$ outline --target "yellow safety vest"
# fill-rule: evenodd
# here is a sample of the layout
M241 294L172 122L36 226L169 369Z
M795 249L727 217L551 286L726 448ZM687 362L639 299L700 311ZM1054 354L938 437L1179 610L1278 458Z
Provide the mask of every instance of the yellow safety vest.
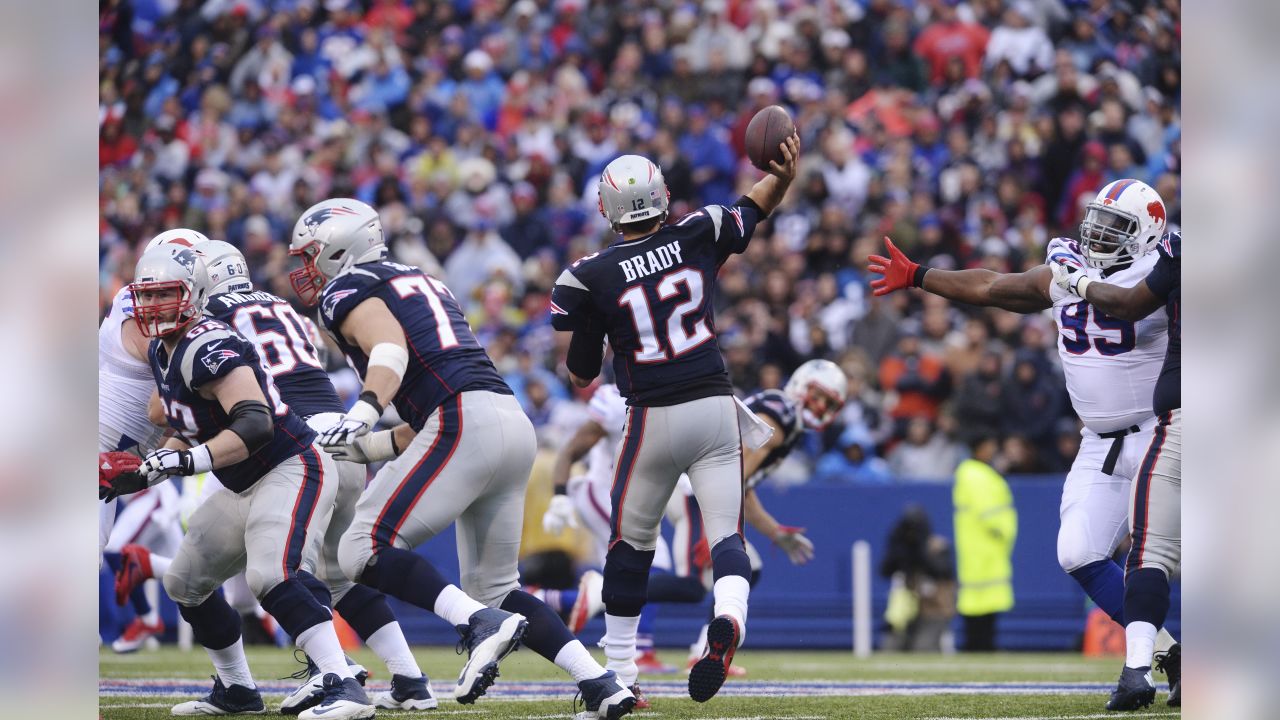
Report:
M956 469L953 491L954 521L959 588L957 607L960 614L972 616L1008 611L1014 606L1011 557L1017 533L1017 516L1008 484L990 465L969 458Z

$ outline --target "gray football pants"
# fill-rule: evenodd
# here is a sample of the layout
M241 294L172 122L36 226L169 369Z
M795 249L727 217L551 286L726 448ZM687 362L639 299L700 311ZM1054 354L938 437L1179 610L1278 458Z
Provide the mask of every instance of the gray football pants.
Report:
M329 588L331 596L331 607L337 605L354 585L341 569L338 559L338 547L342 536L350 525L355 513L356 505L366 485L367 470L364 464L334 459L338 480L334 507L324 532L316 576ZM318 432L324 431L341 420L344 416L339 413L321 413L307 418L308 425Z
M277 585L300 570L315 573L323 534L332 512L337 491L339 473L334 460L315 443L301 453L279 464L244 492L238 494L224 487L211 494L189 518L187 533L163 581L166 592L178 605L198 606L230 577L244 570L250 590L260 600Z
M727 536L742 533L742 508L744 493L741 440L736 406L731 395L704 398L667 407L630 407L623 441L619 447L615 463L615 477L611 493L613 526L611 544L621 539L638 551L655 550L662 515L682 473L687 473L702 516L704 530L710 549Z
M1181 550L1180 494L1181 490L1181 409L1176 409L1160 416L1145 458L1134 482L1131 505L1132 546L1128 557L1127 572L1150 567L1161 569L1171 578L1180 568Z
M454 522L462 591L483 604L496 607L519 583L518 562L526 489L536 450L534 427L513 396L473 390L450 398L435 411L404 452L380 470L357 503L354 517L339 544L338 560L348 578L358 578L379 547L413 548L433 538Z

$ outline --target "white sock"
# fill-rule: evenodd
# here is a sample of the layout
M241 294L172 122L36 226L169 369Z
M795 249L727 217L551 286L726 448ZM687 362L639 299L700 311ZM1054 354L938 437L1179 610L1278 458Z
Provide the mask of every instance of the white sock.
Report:
M217 650L205 648L218 675L225 685L238 685L249 688L255 688L245 654L242 639L237 639L235 643L225 648Z
M690 659L699 659L706 647L707 641L708 625L704 623L701 627L697 639L694 644L690 646Z
M434 604L434 613L454 626L463 625L468 625L469 619L475 612L485 609L484 605L473 599L456 586L450 585L441 591Z
M145 595L149 604L149 612L143 617L143 621L149 625L154 625L158 623L160 619L159 614L159 593L158 582L154 580L145 580L143 586Z
M750 585L746 578L736 575L728 575L715 581L713 588L714 600L714 611L716 615L728 615L738 622L740 634L739 646L745 641L746 623Z
M169 568L172 562L172 558L162 556L152 553L150 556L150 561L152 572L152 577L158 580L162 578Z
M1171 635L1167 629L1161 627L1156 636L1154 647L1156 652L1167 652L1173 645L1177 644L1177 640Z
M1151 667L1157 630L1151 623L1140 621L1135 621L1128 624L1125 629L1126 641L1126 667L1135 668Z
M409 647L398 622L394 621L383 626L365 640L367 645L386 665L389 672L411 678L421 678L422 673Z
M354 677L346 662L345 655L336 635L332 621L327 621L308 628L297 637L296 644L315 664L322 674L333 673L344 679Z
M570 674L576 682L597 678L605 674L605 669L597 662L581 642L576 639L563 646L556 656L554 661L556 665Z
M635 649L637 631L640 620L639 616L616 616L605 613L606 633L603 641L605 654L608 660L607 668L617 673L623 687L629 687L635 683L638 676L638 671L635 661Z

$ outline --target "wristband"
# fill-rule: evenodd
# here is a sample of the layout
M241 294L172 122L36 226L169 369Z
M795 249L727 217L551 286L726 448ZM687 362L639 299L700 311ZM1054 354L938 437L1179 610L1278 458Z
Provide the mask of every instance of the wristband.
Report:
M1075 290L1076 294L1082 298L1087 300L1086 293L1087 286L1093 281L1082 274L1080 278L1076 281Z
M369 435L363 442L363 452L370 461L380 461L391 460L397 456L394 440L394 434L392 430L385 430Z
M372 403L366 396L372 396L372 393L367 392L362 394L360 399L346 415L347 418L362 422L369 428L372 429L380 419L382 414L382 409L377 405L376 400Z
M567 495L567 486L556 485L553 489L555 495Z
M917 265L913 273L912 282L912 286L918 288L922 288L925 275L930 268L921 265Z
M213 462L211 454L206 444L201 444L194 447L189 451L192 459L193 474L200 474L208 472L213 469Z
M358 396L358 400L368 403L369 405L378 410L380 416L385 407L378 401L377 394L370 390L365 390Z

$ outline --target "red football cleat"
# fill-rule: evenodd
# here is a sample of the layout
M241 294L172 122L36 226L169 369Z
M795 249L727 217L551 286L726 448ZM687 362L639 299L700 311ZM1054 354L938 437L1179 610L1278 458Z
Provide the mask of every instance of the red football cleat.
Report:
M678 668L674 666L663 663L656 655L656 650L649 649L639 653L636 659L637 670L641 673L648 674L664 674L675 673Z
M652 706L643 693L639 685L635 684L630 687L629 689L636 699L636 703L633 709L637 710L648 709Z
M150 551L142 546L134 544L124 545L121 551L122 564L115 577L115 599L118 606L124 606L132 592L144 581L153 577L153 573L150 561Z
M690 671L688 686L690 697L697 702L706 702L718 692L726 678L741 637L741 631L737 621L727 615L722 615L715 618L708 627L707 644L703 657L694 664Z
M139 650L148 638L161 635L165 629L164 620L157 618L156 624L148 624L141 618L135 618L127 627L123 634L113 642L112 649L118 653L130 653Z

